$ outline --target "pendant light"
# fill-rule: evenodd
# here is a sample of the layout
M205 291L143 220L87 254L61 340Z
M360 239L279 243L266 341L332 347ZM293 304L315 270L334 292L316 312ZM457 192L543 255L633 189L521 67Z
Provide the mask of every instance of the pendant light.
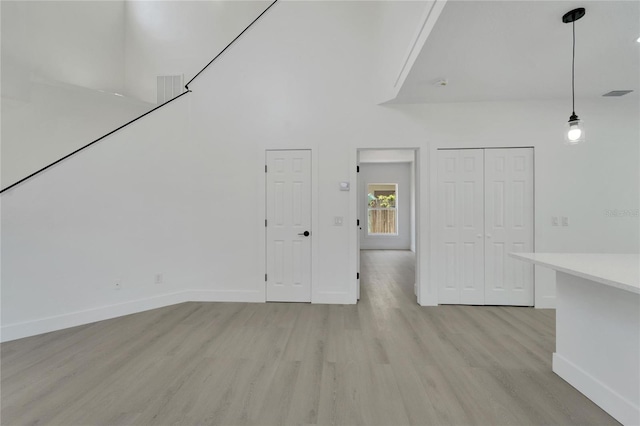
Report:
M578 8L570 11L563 15L562 20L565 23L571 23L573 31L572 67L572 113L569 119L565 135L565 140L567 144L574 145L585 141L585 134L583 124L576 114L575 111L575 35L575 21L581 19L585 14L585 8Z

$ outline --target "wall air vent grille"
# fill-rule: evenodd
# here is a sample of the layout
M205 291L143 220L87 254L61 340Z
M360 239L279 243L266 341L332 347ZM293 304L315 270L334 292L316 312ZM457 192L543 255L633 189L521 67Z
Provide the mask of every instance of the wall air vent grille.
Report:
M184 89L184 75L172 75L168 76L157 76L157 104L159 105L164 103L183 93Z
M623 96L629 93L633 92L633 90L613 90L601 96L608 97L616 97Z

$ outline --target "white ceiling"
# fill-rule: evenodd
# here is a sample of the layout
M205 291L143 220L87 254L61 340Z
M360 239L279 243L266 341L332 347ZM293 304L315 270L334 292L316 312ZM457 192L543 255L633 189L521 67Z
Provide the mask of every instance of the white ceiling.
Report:
M576 23L576 98L598 97L612 90L631 89L635 91L624 98L637 97L640 90L640 43L635 41L640 35L640 1L463 1L449 0L411 70L394 103L489 101L536 99L571 99L571 59L572 27L561 20L563 14L576 7L586 7L586 16ZM443 78L449 81L444 88L433 84Z

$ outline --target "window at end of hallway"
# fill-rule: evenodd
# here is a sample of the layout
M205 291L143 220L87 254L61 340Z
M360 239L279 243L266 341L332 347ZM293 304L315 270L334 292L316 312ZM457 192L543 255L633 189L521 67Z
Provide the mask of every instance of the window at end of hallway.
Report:
M374 184L368 184L367 193L368 217L368 235L398 235L397 194L397 183L390 183L380 184L376 183Z

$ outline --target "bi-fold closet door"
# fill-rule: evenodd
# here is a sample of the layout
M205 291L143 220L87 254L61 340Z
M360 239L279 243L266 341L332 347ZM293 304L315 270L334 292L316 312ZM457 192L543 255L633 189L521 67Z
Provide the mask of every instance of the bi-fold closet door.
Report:
M442 304L500 305L533 306L533 268L508 256L509 252L533 252L533 148L508 148L503 149L459 149L438 151L438 248L437 252L438 300Z

